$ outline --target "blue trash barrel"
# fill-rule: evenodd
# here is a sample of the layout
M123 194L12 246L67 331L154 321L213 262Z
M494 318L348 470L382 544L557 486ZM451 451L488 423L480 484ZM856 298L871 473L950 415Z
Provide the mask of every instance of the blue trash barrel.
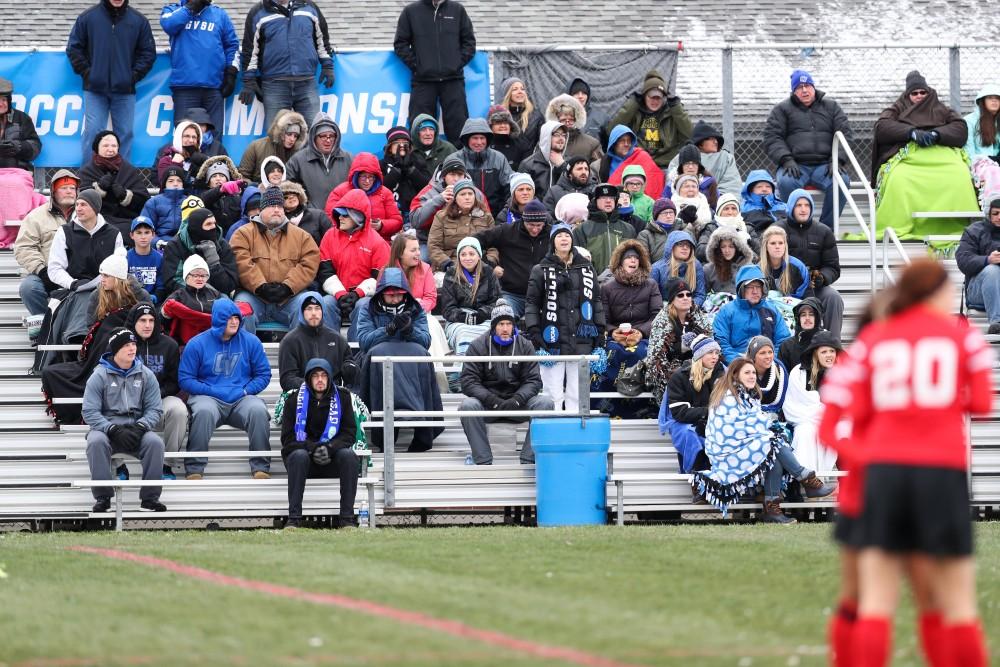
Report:
M610 444L610 420L605 416L592 418L566 417L549 417L533 418L530 426L532 446L535 452L536 473L537 518L539 526L598 525L606 523L607 454Z

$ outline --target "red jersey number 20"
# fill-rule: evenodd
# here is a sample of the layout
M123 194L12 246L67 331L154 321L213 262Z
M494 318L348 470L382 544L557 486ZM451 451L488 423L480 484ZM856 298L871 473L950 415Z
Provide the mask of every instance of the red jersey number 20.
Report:
M911 407L926 409L944 408L954 403L957 392L958 351L954 341L945 337L926 337L913 343L901 339L889 340L878 343L873 349L870 358L872 377L872 401L876 410L904 410Z

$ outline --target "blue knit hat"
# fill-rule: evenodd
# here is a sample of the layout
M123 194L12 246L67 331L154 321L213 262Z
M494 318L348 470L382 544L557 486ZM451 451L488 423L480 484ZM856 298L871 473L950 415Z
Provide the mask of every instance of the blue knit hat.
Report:
M573 228L571 225L564 223L558 223L551 228L550 233L550 239L554 238L557 233L563 232L567 233L572 237L573 232Z
M453 195L457 196L460 191L464 189L471 189L475 193L475 187L472 180L467 178L463 178L453 184Z
M807 71L798 69L793 71L790 78L791 82L791 91L793 92L801 85L806 85L815 86L812 75Z

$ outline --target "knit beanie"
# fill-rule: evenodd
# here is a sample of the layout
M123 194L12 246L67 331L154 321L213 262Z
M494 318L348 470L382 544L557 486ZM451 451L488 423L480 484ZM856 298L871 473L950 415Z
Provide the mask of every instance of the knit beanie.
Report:
M554 213L557 220L567 223L576 223L586 220L588 216L589 197L580 191L563 195L556 204Z
M621 258L622 261L630 257L635 257L641 261L642 257L641 253L634 246L630 246L622 253Z
M567 173L572 171L575 165L581 162L589 164L589 160L585 156L577 155L566 157L565 162L565 168Z
M568 234L572 239L573 232L573 228L571 225L564 223L559 223L554 225L550 231L550 239L554 239L556 235L560 233L564 233Z
M509 90L515 83L520 83L524 86L524 81L518 77L512 76L505 79L501 81L501 98L506 97Z
M159 183L161 190L167 189L167 182L170 177L175 176L179 178L183 184L186 174L184 170L181 166L172 164L166 168L161 176Z
M801 85L806 85L815 86L812 75L808 71L797 69L791 73L791 91L793 92Z
M476 251L481 259L483 255L482 248L479 240L471 236L467 236L460 240L456 246L455 257L458 258L462 250L467 247L471 247Z
M660 73L656 70L650 70L646 75L642 86L641 93L644 95L653 90L658 90L666 96L667 91L666 82Z
M440 168L440 172L442 179L446 174L453 173L459 173L463 174L467 173L467 169L461 157L457 153L453 153L444 159Z
M589 99L591 92L589 85L582 79L578 78L572 82L568 91L568 94L573 95L582 92L586 94Z
M317 297L315 293L308 293L303 299L300 305L300 313L304 313L306 307L313 305L318 306L322 309L324 308L323 303Z
M280 187L271 185L262 192L261 197L260 208L263 209L272 206L278 206L283 208L284 204L284 197Z
M683 183L690 181L694 182L697 187L699 184L699 179L695 176L687 174L680 174L674 181L673 192L674 196L678 196L678 194Z
M117 249L114 253L105 258L101 263L99 267L99 274L111 276L122 280L126 280L128 276L128 263L126 254L123 249Z
M471 179L463 178L455 183L453 186L453 195L457 196L461 190L469 189L475 192L475 188Z
M102 205L102 199L99 193L93 189L89 189L78 192L77 199L78 201L82 199L84 201L94 210L95 214L100 214Z
M499 298L491 312L491 329L495 329L498 323L504 320L508 320L511 322L516 324L516 318L512 309L505 299Z
M388 145L395 141L403 140L407 142L411 142L411 138L408 130L402 126L396 126L389 129L386 133L386 139Z
M505 106L498 104L490 107L487 114L487 122L491 128L494 123L504 122L508 123L513 131L515 126L515 122L511 113Z
M697 334L693 332L686 332L682 337L683 345L692 351L692 360L698 360L713 350L721 353L721 348L718 342L711 337L704 334Z
M701 165L701 154L696 145L688 143L684 145L680 150L678 154L678 173L684 164L691 162Z
M690 291L690 290L686 282L682 279L675 277L671 277L666 282L664 291L666 297L664 301L665 306L671 304L678 294L682 291Z
M915 90L922 89L929 89L926 80L921 73L915 69L907 74L905 82L905 93L908 94Z
M133 332L126 328L121 327L114 330L110 335L108 341L108 352L114 355L123 347L129 343L137 343L136 338Z
M767 336L761 335L754 336L749 342L746 353L746 358L752 362L760 351L765 348L771 348L773 352L774 347L773 342Z
M222 174L229 181L232 177L229 168L223 159L212 164L207 168L205 180L207 181L217 174Z
M266 177L275 172L280 172L284 175L286 170L282 162L278 159L273 159L267 161L262 167L265 178Z
M210 269L206 261L199 254L192 254L183 262L182 269L182 276L185 281L189 274L197 269L201 269L210 275Z
M96 154L100 143L103 138L110 135L115 137L117 144L118 142L119 147L121 143L120 138L116 133L111 130L106 130L106 129L97 133L92 143L92 152Z
M654 202L653 209L653 220L656 221L662 212L669 209L676 213L676 206L670 198L665 197L661 197Z
M526 204L522 213L522 220L527 223L543 223L547 221L548 217L548 212L544 205L537 199L533 199Z
M517 187L523 185L527 185L531 187L533 192L535 189L535 184L531 176L527 174L519 172L515 172L510 176L509 184L510 192L513 194Z
M182 222L187 221L189 217L194 211L205 208L205 203L201 198L195 195L189 195L182 200L180 212Z

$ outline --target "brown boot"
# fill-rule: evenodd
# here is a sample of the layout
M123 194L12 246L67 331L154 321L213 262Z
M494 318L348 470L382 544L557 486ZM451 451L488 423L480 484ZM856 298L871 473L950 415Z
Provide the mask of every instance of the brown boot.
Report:
M786 515L782 510L778 498L771 500L765 500L763 504L764 511L761 517L762 522L776 523L783 525L789 525L797 523L796 519Z
M821 479L816 476L815 472L810 472L805 479L800 481L807 497L811 499L827 497L835 492L837 487L832 484L824 484Z

